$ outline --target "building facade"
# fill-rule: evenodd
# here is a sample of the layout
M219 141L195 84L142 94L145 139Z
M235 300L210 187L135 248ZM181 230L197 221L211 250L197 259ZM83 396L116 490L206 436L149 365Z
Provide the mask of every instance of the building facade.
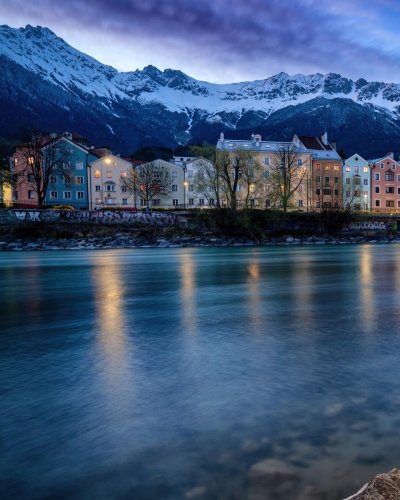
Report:
M343 203L344 208L347 208L356 211L369 211L371 208L371 167L367 160L365 160L360 154L355 154L343 161L343 192L344 196Z
M387 213L396 212L400 211L400 163L394 160L392 153L382 158L374 160L372 160L370 164L371 168L371 207L373 211Z

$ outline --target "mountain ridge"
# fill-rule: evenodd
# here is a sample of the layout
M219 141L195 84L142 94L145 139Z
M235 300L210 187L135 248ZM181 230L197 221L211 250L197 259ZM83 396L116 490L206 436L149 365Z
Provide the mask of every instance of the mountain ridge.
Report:
M7 122L0 116L0 134L15 133L19 122L8 112L13 109L27 122L44 126L46 116L49 126L60 131L68 126L78 126L77 132L88 134L93 141L108 141L123 152L131 152L136 147L147 145L173 146L208 139L213 135L215 143L220 131L235 133L255 129L268 137L275 134L281 116L290 106L293 126L307 129L298 132L316 134L326 129L337 138L339 146L344 146L348 149L366 148L371 154L375 151L368 146L372 141L373 127L368 127L368 133L364 138L350 129L347 133L357 137L353 147L347 138L337 137L341 124L330 121L346 114L340 112L345 100L353 102L352 112L372 124L378 120L380 125L391 123L394 143L400 142L400 85L395 83L369 82L365 79L352 80L335 73L309 75L280 73L265 79L227 84L211 83L194 79L179 70L171 69L160 70L151 64L140 70L120 72L75 49L48 28L28 25L24 28L13 28L3 25L0 29L0 54L4 71L0 78L0 101L6 110ZM307 115L312 113L314 126L302 127L302 121L309 123ZM387 147L391 132L385 132L381 147ZM281 132L284 140L291 125L286 123ZM92 121L95 131L92 138L88 120ZM324 107L338 108L329 114ZM44 110L40 114L39 95ZM19 78L11 78L10 73L19 74ZM50 113L57 115L57 119L50 117Z

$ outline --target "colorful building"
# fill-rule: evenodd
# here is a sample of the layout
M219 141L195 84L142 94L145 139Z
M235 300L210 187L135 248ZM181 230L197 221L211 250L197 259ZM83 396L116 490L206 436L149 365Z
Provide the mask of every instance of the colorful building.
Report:
M371 167L368 162L360 154L355 154L343 161L343 206L352 210L359 211L368 211L371 207Z
M382 158L370 161L371 171L371 208L373 211L387 213L396 212L400 211L400 163L394 160L392 153Z

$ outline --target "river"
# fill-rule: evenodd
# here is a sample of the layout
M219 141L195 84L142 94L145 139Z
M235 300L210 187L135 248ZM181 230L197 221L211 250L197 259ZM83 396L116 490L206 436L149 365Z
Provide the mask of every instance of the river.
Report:
M400 418L400 244L383 245L342 245L333 247L152 249L2 253L0 257L1 334L0 339L0 498L8 498L263 499L280 500L337 499L355 492L365 481L400 464L400 442L397 438Z

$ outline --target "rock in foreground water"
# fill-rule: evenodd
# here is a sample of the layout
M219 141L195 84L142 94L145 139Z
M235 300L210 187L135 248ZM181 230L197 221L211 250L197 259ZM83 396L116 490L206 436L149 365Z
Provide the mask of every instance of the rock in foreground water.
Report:
M379 474L371 481L365 485L355 494L347 498L346 500L400 500L400 469L394 469L388 473Z

